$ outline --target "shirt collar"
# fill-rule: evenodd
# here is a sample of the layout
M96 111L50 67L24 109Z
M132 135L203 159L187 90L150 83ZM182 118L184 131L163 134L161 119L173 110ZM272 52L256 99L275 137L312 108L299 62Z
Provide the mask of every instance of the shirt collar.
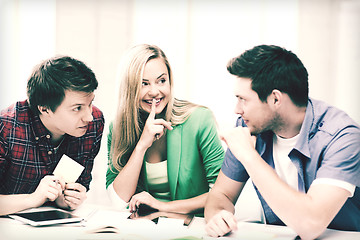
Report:
M295 149L305 156L310 159L309 140L313 135L315 130L314 125L314 107L311 99L309 99L308 102L306 109L305 116L304 120L301 127L299 135L298 140L294 148ZM272 144L272 138L274 133L271 131L267 131L258 135L257 141L256 148L259 154L261 155L265 152L266 146L266 144Z
M271 144L272 144L272 140L273 136L274 133L271 131L265 131L267 132L260 133L257 137L256 145L255 147L261 157L263 155L266 149L266 145Z
M299 152L305 156L310 159L310 154L309 139L313 137L315 128L314 127L314 108L313 103L311 99L309 99L308 102L306 109L305 116L304 120L301 127L298 140L294 148L299 151Z
M31 109L29 107L30 122L34 135L36 141L46 138L49 139L51 138L51 134L50 133L43 124L40 118L39 114L33 113Z

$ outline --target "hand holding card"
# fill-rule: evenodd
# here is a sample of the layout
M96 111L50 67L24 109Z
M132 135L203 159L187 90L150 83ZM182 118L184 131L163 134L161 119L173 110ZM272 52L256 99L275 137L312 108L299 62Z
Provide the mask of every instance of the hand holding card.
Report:
M66 183L74 183L79 177L84 169L84 167L80 164L73 160L69 157L65 155L63 155L63 156L60 160L53 173L55 176L63 178Z

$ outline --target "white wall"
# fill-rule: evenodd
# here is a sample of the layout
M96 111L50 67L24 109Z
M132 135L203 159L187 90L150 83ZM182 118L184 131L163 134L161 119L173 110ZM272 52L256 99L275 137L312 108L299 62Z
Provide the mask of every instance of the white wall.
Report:
M0 0L0 31L1 35L0 46L0 107L1 110L17 100L26 100L26 87L27 79L31 72L34 65L40 61L53 55L55 51L55 0L42 1L42 4L35 4L31 1L21 0Z
M360 110L359 106L360 98L359 91L360 63L360 1L356 0L319 0L315 1L307 0L301 0L299 6L299 21L298 32L299 36L298 55L306 67L309 73L310 96L323 100L344 110L354 119L359 123L360 121Z
M354 0L221 0L186 0L182 1L170 0L120 0L0 0L1 37L0 102L1 109L18 100L25 98L26 81L32 67L41 60L56 54L68 54L85 62L93 69L99 81L99 87L96 93L95 104L104 111L107 126L113 118L118 91L116 77L117 67L120 57L127 48L138 43L147 43L159 45L168 56L174 72L177 96L208 106L213 110L221 129L232 127L235 122L231 76L226 72L226 64L229 59L258 44L276 44L291 50L299 56L308 70L311 96L324 100L347 111L356 121L360 122L359 96L357 92L359 88L360 28L360 1ZM101 151L96 159L90 201L107 203L104 194L105 175L107 158L106 147L106 127Z

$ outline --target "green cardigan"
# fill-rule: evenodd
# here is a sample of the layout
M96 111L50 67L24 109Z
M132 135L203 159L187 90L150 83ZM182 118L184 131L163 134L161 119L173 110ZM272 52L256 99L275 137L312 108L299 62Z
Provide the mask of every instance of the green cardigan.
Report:
M209 184L214 183L220 170L224 156L224 150L219 139L215 122L213 115L209 109L201 107L196 109L184 123L176 126L171 131L167 130L167 149L168 171L168 177L170 189L171 200L188 199L202 194L209 191ZM106 188L113 182L117 175L112 165L111 156L109 156L109 164L106 176ZM108 138L108 150L110 153L112 134L112 125L111 123ZM147 183L143 180L146 179L145 163L142 168L142 179L145 184L145 190L148 191Z

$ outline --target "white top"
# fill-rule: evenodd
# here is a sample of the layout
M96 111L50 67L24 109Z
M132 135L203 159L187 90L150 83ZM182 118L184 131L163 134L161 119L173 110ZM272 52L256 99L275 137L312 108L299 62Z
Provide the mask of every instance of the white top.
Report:
M298 174L297 169L288 156L290 152L295 146L299 135L296 135L295 137L287 139L282 138L274 134L273 141L273 155L275 170L281 179L283 180L294 189L298 189ZM330 178L316 178L312 184L326 184L336 186L342 188L346 190L350 193L349 197L352 197L355 191L355 185L349 183L344 181Z
M145 162L146 166L147 180L148 186L152 196L158 199L164 200L168 201L171 200L169 184L167 170L167 160L156 163L151 163Z
M148 186L154 197L163 200L170 200L170 194L168 181L167 168L167 160L157 163L149 163L145 162L146 166ZM112 183L107 187L107 192L112 203L114 207L121 209L126 208L128 204L124 200L119 197L115 191Z
M279 177L284 181L290 186L298 191L298 172L296 167L288 156L290 152L295 146L299 135L288 139L282 138L274 134L273 141L273 156L275 169Z

